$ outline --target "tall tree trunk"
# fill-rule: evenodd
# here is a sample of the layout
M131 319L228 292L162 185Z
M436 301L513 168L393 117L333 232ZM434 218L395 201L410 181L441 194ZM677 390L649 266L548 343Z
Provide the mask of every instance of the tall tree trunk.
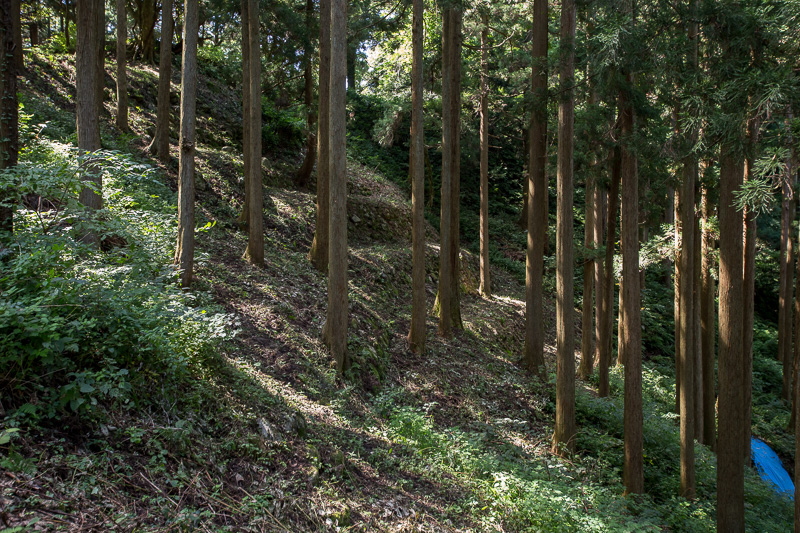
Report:
M574 0L562 0L561 14L559 75L561 95L559 103L557 175L558 198L557 209L557 274L556 283L557 295L556 316L557 338L557 354L556 417L553 450L557 453L569 453L574 452L576 427L575 418L575 369L573 303L574 299L573 212L574 89L574 47L576 12Z
M294 183L296 187L304 189L307 187L316 159L316 137L314 131L316 120L316 115L313 106L313 54L310 39L304 51L304 102L307 118L307 135L306 152L303 163L295 176ZM313 0L307 0L306 5L306 25L310 35L312 27L314 3Z
M594 280L595 292L595 344L594 355L595 363L599 368L600 356L600 343L602 327L601 323L602 317L602 303L604 291L604 256L597 255L594 262L595 264ZM606 209L606 195L600 185L596 183L594 190L595 219L594 230L594 242L598 248L602 248L603 244L603 235L605 231Z
M442 154L441 177L440 246L440 267L437 300L434 306L439 312L438 334L447 339L451 334L452 323L450 286L454 274L450 260L453 247L451 226L453 205L452 190L452 182L454 178L452 152L453 148L452 107L450 103L454 89L452 71L453 22L452 12L455 8L450 4L443 10L442 43Z
M258 0L248 0L248 44L250 61L248 66L249 72L248 80L249 84L248 108L249 148L247 154L250 159L249 172L245 179L250 183L250 195L248 205L248 243L245 253L246 260L252 264L263 267L264 261L263 204L263 187L261 158L262 150L261 127L261 59L259 7Z
M330 230L328 275L328 310L326 324L331 352L336 362L337 371L340 375L351 366L347 350L348 306L347 277L348 249L347 244L347 215L346 210L347 188L346 161L346 76L347 48L346 35L347 23L346 0L332 0L331 5L330 32L331 53L330 68L329 144L330 170L330 190L329 226Z
M347 90L357 92L356 77L356 68L357 50L360 43L354 39L347 43Z
M0 57L0 118L0 169L7 169L16 165L18 160L19 142L18 131L17 67L14 55L13 17L12 12L13 2L9 0L0 0L0 45L2 49L2 57ZM12 206L1 206L0 211L0 231L13 232L13 222L14 210ZM5 200L0 195L0 201Z
M126 0L116 0L117 30L116 62L117 66L117 106L116 125L121 131L125 132L129 131L128 116L127 72L126 48L127 42L127 25Z
M621 276L619 280L618 303L617 337L618 354L617 363L620 367L625 365L627 356L625 350L626 346L623 342L626 324L625 319L625 312L626 310L623 304L623 298L625 281L624 276ZM624 257L624 241L622 238L622 229L620 226L620 246L621 256Z
M583 263L583 291L581 333L581 360L578 370L578 374L581 379L588 379L593 371L594 349L593 299L595 262L593 256L588 258L588 254L595 254L596 245L594 240L595 228L595 187L594 177L590 175L587 179L585 194L585 214L584 239L585 257ZM590 167L590 174L594 169Z
M609 368L611 363L612 349L613 311L614 289L614 251L616 239L617 209L621 176L621 160L620 151L618 147L611 151L609 155L611 170L611 186L608 193L607 226L606 246L604 264L605 270L604 275L601 314L598 318L601 328L598 344L600 351L598 359L598 365L599 385L598 392L601 397L607 397L609 393Z
M184 0L184 15L182 61L181 88L180 140L178 200L178 235L175 259L175 263L179 270L181 287L189 287L193 278L194 244L195 154L196 97L197 91L197 45L199 25L199 9L198 0Z
M251 108L250 74L251 52L249 32L250 32L250 9L249 0L241 0L241 14L242 18L241 31L242 63L242 143L245 196L242 211L237 220L240 226L246 228L249 222L251 191L252 182L249 178L251 171L252 158L250 152L252 147L251 136L252 131L250 126Z
M141 5L139 26L141 34L141 48L143 60L149 63L154 63L154 33L156 18L156 0L141 0Z
M680 196L681 224L679 325L680 324L679 350L680 356L680 425L681 447L681 495L688 499L693 499L695 494L694 443L695 435L694 425L695 421L694 411L695 397L694 377L696 357L693 288L694 290L694 198L697 175L696 159L688 155L683 162L683 177ZM692 144L693 140L690 135L687 144Z
M99 124L98 86L97 51L100 38L97 11L102 8L102 0L86 0L80 2L77 7L76 79L76 118L79 150L83 153L97 151L101 146ZM79 199L82 204L93 209L102 208L102 197L100 193L102 186L102 178L95 166L84 162L83 182L93 184L81 190ZM91 241L97 241L96 235L86 237Z
M97 77L95 79L96 84L95 88L97 95L96 100L96 104L98 108L98 116L102 116L104 109L103 101L104 99L105 77L105 32L106 28L105 21L105 0L99 0L99 6L95 13L96 17L97 33L96 58Z
M173 4L172 0L162 0L161 33L157 108L155 133L148 150L151 154L155 153L160 161L166 163L170 158L170 117L171 111L170 96L172 60L173 20L172 16Z
M624 324L623 336L620 340L620 351L624 353L625 364L624 413L624 481L627 494L644 492L643 461L642 365L641 344L641 306L639 264L639 241L638 222L639 216L637 159L628 147L634 130L634 111L626 90L620 91L622 190L622 207L621 234L623 242L622 303ZM630 73L626 76L629 87L633 87L633 78Z
M783 185L783 195L781 227L782 231L781 238L781 263L780 268L781 276L779 306L779 348L781 352L780 359L783 367L782 398L787 402L791 402L791 376L793 357L792 306L793 308L792 293L794 272L792 268L793 258L793 247L794 241L789 234L795 215L795 201L793 194L794 184L791 160L791 108L787 115L788 143L790 150L790 154L787 161L787 172L786 179Z
M742 186L743 164L737 144L727 144L722 147L720 163L719 225L720 229L719 318L719 397L717 455L717 530L734 533L744 531L744 465L742 450L742 420L743 398L742 392L743 368L742 335L743 314L742 265L743 251L742 240L743 218L735 206L735 193Z
M532 91L533 103L529 130L528 175L526 194L527 224L526 278L525 347L523 365L542 379L545 375L543 311L543 263L547 221L546 214L542 216L542 206L546 204L547 188L546 176L547 152L547 78L548 18L548 0L534 0L533 7L532 78Z
M481 50L481 90L480 113L480 290L480 294L485 298L491 298L491 286L489 257L488 208L489 201L488 194L488 163L489 141L488 107L488 14L485 10L482 14Z
M694 233L693 246L693 302L692 306L693 314L692 321L694 346L693 350L694 382L693 406L694 410L694 439L700 443L704 443L703 392L702 339L701 310L702 280L702 239L700 229L700 217L695 214L692 224ZM693 212L698 213L700 205L699 198L696 198L697 204Z
M757 230L757 222L755 214L750 207L745 207L744 213L743 276L743 338L742 342L743 358L743 413L742 417L743 435L743 460L749 464L751 452L752 379L754 324L755 266ZM758 145L760 125L760 119L752 118L748 123L748 148L745 163L745 171L744 180L750 181L755 179L755 151Z
M14 45L13 52L16 68L18 72L24 70L24 65L22 45L22 30L21 17L20 0L10 0L12 37Z
M460 307L460 164L461 104L462 46L461 42L463 19L462 7L455 5L451 12L451 45L449 49L451 56L450 64L451 84L451 98L449 102L451 119L450 126L452 130L451 137L452 142L450 155L452 159L451 166L451 220L450 224L451 238L450 261L451 265L450 290L450 300L452 327L459 329L463 329Z
M316 220L314 236L309 254L309 259L318 271L325 273L328 267L329 237L329 182L330 168L329 131L330 79L331 44L330 37L331 23L331 0L320 0L320 33L319 56L319 96L318 133L317 137L318 147L316 206Z
M70 21L70 16L71 12L70 7L70 0L65 0L64 9L64 30L65 46L68 53L70 46L70 33L69 29ZM19 0L11 0L13 4L19 5Z
M716 450L716 420L715 367L716 327L715 318L716 294L715 280L713 275L714 265L713 251L715 243L714 233L710 223L714 210L714 206L710 200L708 187L703 187L703 222L702 265L703 293L701 305L703 396L704 437L703 442L713 450Z
M412 49L412 106L411 129L411 158L410 165L412 177L412 309L411 324L408 339L410 348L415 352L421 354L425 352L426 330L425 257L424 198L425 164L424 158L423 83L423 32L424 4L423 0L413 0Z

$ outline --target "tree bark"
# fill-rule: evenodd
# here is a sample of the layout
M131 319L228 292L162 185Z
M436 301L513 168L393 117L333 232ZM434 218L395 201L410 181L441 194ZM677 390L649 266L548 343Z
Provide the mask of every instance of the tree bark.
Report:
M714 207L710 200L708 187L703 187L703 226L702 261L703 293L701 307L703 387L703 414L704 420L703 427L704 435L703 442L713 450L716 450L716 417L715 368L716 326L715 319L716 293L715 280L713 275L714 263L713 251L715 244L715 239L710 221L714 211Z
M795 217L796 201L793 195L793 189L795 185L794 174L792 168L792 150L793 146L791 133L792 113L790 106L787 114L788 144L790 148L787 163L787 170L786 181L783 186L784 192L782 215L786 212L787 218L785 224L782 217L782 232L785 226L787 233L786 237L785 256L781 258L785 263L786 278L785 285L781 285L785 293L778 302L784 309L783 319L779 326L784 332L783 338L784 342L781 360L783 364L783 375L782 396L785 402L791 403L792 394L793 334L792 328L793 324L792 313L793 309L792 292L794 273L792 268L794 248L794 241L789 234L790 229ZM780 343L780 328L779 330L779 345ZM784 269L783 262L780 268Z
M331 0L320 0L319 89L318 133L317 137L318 147L316 207L316 218L315 233L309 253L309 259L318 271L326 273L328 268L329 236L329 181L330 169L329 131L330 77L330 65L331 57L330 40Z
M756 216L749 207L745 207L744 214L743 275L743 326L742 330L743 338L742 342L743 358L743 413L742 417L743 435L743 460L749 464L751 452L752 385L754 307L755 283L755 267L757 228ZM760 119L754 118L748 122L748 151L745 161L745 181L755 180L755 151L758 144L760 125Z
M79 150L83 154L101 149L99 125L98 84L97 51L100 34L97 12L102 6L101 0L87 0L80 2L77 6L76 80L76 118ZM81 203L89 208L98 209L102 207L102 197L100 193L102 186L102 178L94 166L84 161L84 170L82 181L94 185L82 188L79 198ZM91 241L97 241L96 235L86 237Z
M194 243L195 155L196 96L197 90L197 46L199 23L199 11L198 0L184 0L184 11L181 88L180 140L178 202L178 235L175 259L175 263L179 270L181 287L189 287L193 279Z
M744 531L744 465L742 450L742 419L743 399L742 391L743 369L742 335L743 313L742 267L743 249L742 240L743 216L736 208L734 193L741 188L743 173L743 163L737 145L726 144L722 148L720 163L720 189L719 212L720 241L719 308L719 397L717 455L717 530L734 533Z
M71 11L70 10L70 4L69 0L64 0L64 16L63 14L64 22L64 28L65 47L68 52L70 48L70 34L69 30L70 18ZM19 0L12 0L12 6L14 2L19 6Z
M261 124L261 65L260 26L259 7L258 0L248 0L248 44L250 61L248 66L249 72L248 80L249 84L248 111L249 144L248 155L250 159L249 172L245 179L250 183L250 195L248 205L248 243L245 253L246 260L252 264L263 267L264 261L263 205L263 187L261 157L262 151Z
M691 155L683 159L683 176L680 195L681 245L680 251L679 318L679 327L680 379L681 385L679 390L680 404L681 472L681 495L687 499L693 499L695 495L694 441L695 437L695 363L697 356L695 349L694 299L693 295L694 283L694 232L695 227L694 206L695 185L697 178L697 162ZM694 137L690 134L685 150L694 142Z
M330 34L331 51L330 70L329 140L330 196L329 225L330 230L329 253L328 313L326 323L330 348L336 362L337 373L341 374L351 366L347 350L348 309L347 268L348 259L346 198L347 193L346 156L346 74L347 52L346 32L347 24L346 0L331 0Z
M526 279L525 348L523 366L543 379L545 375L543 311L543 264L547 217L542 215L548 192L545 174L547 161L547 60L548 38L548 0L534 0L533 9L532 76L532 89L533 103L529 130L528 175L526 194L527 224Z
M451 137L451 170L452 174L450 183L451 206L450 217L451 215L450 229L451 233L450 266L451 275L450 280L450 315L453 328L463 329L460 307L460 170L461 96L462 45L461 43L463 14L461 6L454 6L450 12L451 20L451 45L449 49L450 58L451 89L449 102L451 119L450 126L452 130Z
M573 303L574 299L573 218L573 161L574 139L574 47L576 12L574 0L562 0L561 16L559 73L561 96L558 121L557 232L557 273L556 284L557 294L556 315L557 337L557 354L556 417L553 449L554 453L570 453L574 451L576 427L575 418L575 369Z
M116 124L119 129L124 132L129 131L128 116L127 69L126 51L127 39L127 25L126 0L116 0L117 30L116 62L117 68L117 107Z
M410 165L412 177L412 310L411 323L408 341L412 351L421 354L425 352L426 328L425 260L424 195L425 162L424 157L423 84L423 30L424 8L423 0L413 0L412 49L412 106L411 129L411 158Z
M614 294L614 266L613 261L616 238L617 209L621 176L621 157L619 147L610 152L611 174L611 185L608 195L607 226L606 247L604 265L605 269L603 286L602 309L601 307L602 317L597 317L601 327L601 332L598 342L600 350L598 361L599 387L598 393L600 397L607 397L609 393L609 371L612 355L613 306Z
M594 348L594 318L593 313L594 307L593 302L595 262L593 256L588 258L588 254L594 254L597 245L594 240L595 228L595 209L594 200L596 187L594 182L594 178L590 175L587 179L585 194L585 214L584 239L585 257L583 263L583 291L581 333L581 360L578 370L578 376L582 379L588 379L593 372ZM590 169L590 173L594 170Z
M2 56L0 60L1 75L0 82L0 169L11 168L17 164L19 146L18 125L17 66L14 54L15 45L13 31L13 2L9 0L0 0L0 46L2 46ZM13 224L14 210L12 206L2 206L0 210L0 231L13 232Z
M250 152L252 145L251 139L250 114L251 105L250 76L251 51L249 34L250 30L250 9L249 0L241 0L241 14L242 18L241 31L242 64L242 143L245 196L242 211L237 220L238 224L244 228L248 228L249 220L252 180L250 180L252 159Z
M24 64L22 44L22 32L20 0L10 0L11 30L14 47L13 48L13 55L17 72L24 70Z
M638 222L639 216L637 159L628 147L634 128L634 111L627 93L624 89L620 94L622 190L622 209L621 234L623 241L622 303L624 326L620 346L625 358L624 421L624 482L627 494L644 492L643 461L642 365L641 344L641 308L639 262L639 241ZM633 87L633 77L629 72L626 76L629 87Z
M313 54L310 39L304 51L304 101L307 117L307 133L306 152L303 163L295 176L294 183L296 187L304 189L307 187L316 159L316 139L314 131L314 127L316 122L316 115L313 106ZM314 4L313 0L307 0L306 7L306 26L310 35L312 26Z
M780 282L779 287L779 350L778 359L783 365L783 375L781 396L786 402L790 401L790 396L792 355L792 296L793 274L792 264L793 242L789 234L792 221L794 217L794 204L792 194L791 174L789 173L782 185L781 226Z
M160 161L164 163L168 162L170 158L170 117L171 113L170 96L172 59L173 22L172 13L173 5L172 0L162 0L161 31L158 92L157 101L156 127L154 136L148 149L151 154L155 154Z
M693 246L693 302L692 306L693 314L692 320L694 347L693 351L694 381L693 407L694 411L694 439L700 443L704 443L703 390L702 342L701 307L702 283L702 239L700 229L700 217L696 215L699 211L699 198L693 211L694 215L692 224L694 233ZM697 169L697 163L695 158L695 169Z
M450 102L453 98L452 59L451 51L454 32L451 13L454 8L451 4L443 10L442 43L442 152L441 177L440 245L439 259L440 263L439 284L437 299L434 307L438 308L439 314L438 334L448 339L451 335L452 323L450 293L451 280L454 275L450 259L453 247L451 227L452 219L452 197L451 193L453 177L453 161L451 156L453 148L452 129L452 123L454 119Z
M485 10L482 14L481 51L481 90L480 113L480 285L479 292L485 298L491 298L491 281L489 257L488 210L489 199L488 194L488 163L489 141L488 107L488 14Z

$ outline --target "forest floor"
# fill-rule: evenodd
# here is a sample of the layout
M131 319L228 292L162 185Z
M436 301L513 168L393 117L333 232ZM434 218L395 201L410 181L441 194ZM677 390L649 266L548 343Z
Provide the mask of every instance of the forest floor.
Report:
M104 421L38 429L19 449L32 468L24 472L0 471L0 530L153 531L616 531L713 530L713 508L704 500L692 505L674 496L621 497L621 399L597 399L589 383L579 383L577 454L569 461L550 454L554 407L554 323L552 298L546 299L546 347L549 382L542 382L518 367L524 344L524 282L503 268L492 269L492 298L477 295L477 257L462 251L462 329L449 341L436 336L436 318L429 312L426 353L420 356L406 349L410 312L410 206L398 186L351 157L348 161L349 267L350 322L348 347L354 367L341 379L319 337L326 310L326 279L306 259L314 229L314 194L288 186L300 161L296 156L265 158L265 266L259 269L242 261L247 236L234 223L241 202L241 158L232 132L240 109L231 89L204 78L200 88L201 114L207 114L198 150L198 226L215 220L217 224L198 235L196 282L192 291L209 293L234 320L238 333L216 353L202 356L177 394L159 395L156 382L148 409L110 411ZM68 130L71 65L36 55L22 88L29 110L44 115L43 102L59 103L46 119ZM668 441L667 452L647 450L648 466L677 459L675 420L659 406L671 404L674 387L655 371L646 374L646 445ZM137 65L131 69L133 135L120 136L107 129L117 146L156 166L144 150L154 105L155 70ZM432 308L437 284L437 231L429 226L426 263L428 307ZM713 494L713 455L700 446L698 480L700 497ZM677 485L676 463L649 475L672 491ZM162 168L164 181L176 188L175 163ZM620 375L615 370L613 386L619 391Z

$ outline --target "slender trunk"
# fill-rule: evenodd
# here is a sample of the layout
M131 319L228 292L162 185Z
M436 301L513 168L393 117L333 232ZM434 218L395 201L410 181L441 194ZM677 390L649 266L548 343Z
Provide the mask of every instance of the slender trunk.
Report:
M779 311L783 311L782 321L779 315L779 347L780 345L780 332L783 331L783 348L781 359L783 366L783 373L782 396L785 402L791 403L791 395L793 357L792 306L793 308L792 291L794 276L792 267L794 241L789 234L795 215L795 200L793 196L794 181L793 177L791 151L792 144L791 131L792 113L790 108L787 115L788 143L790 151L787 162L787 171L786 180L783 185L784 199L782 208L782 245L784 240L783 231L786 230L785 247L785 256L782 255L781 272L785 271L785 283L780 284L784 292L779 301ZM784 213L787 220L783 220Z
M595 187L594 178L590 175L587 179L585 195L585 214L584 239L585 257L583 263L583 291L581 332L581 360L578 370L578 376L582 379L588 379L593 371L594 349L593 299L595 262L593 256L596 246L594 241L595 227L595 207L594 203ZM589 172L594 171L590 168Z
M99 8L94 12L97 18L96 23L98 28L96 48L96 66L97 70L96 85L95 89L97 93L98 116L102 115L104 108L103 99L104 101L105 75L105 28L105 0L99 0Z
M694 439L700 443L704 443L703 394L702 339L701 312L702 277L702 259L701 255L702 243L700 228L700 217L695 215L692 224L694 233L693 266L693 301L692 306L693 314L692 321L694 346L693 350L694 382L693 406L694 410ZM699 202L693 211L699 212Z
M621 276L619 280L618 303L617 336L617 341L618 353L617 364L620 366L624 366L626 362L625 344L623 342L626 324L625 319L625 312L626 310L623 304L623 298L625 281L624 276ZM624 241L622 238L622 229L620 226L620 249L621 255L624 259Z
M250 162L247 174L245 178L250 184L248 207L248 242L245 254L246 260L252 264L263 267L264 261L263 205L263 187L261 158L262 150L261 127L261 66L260 27L259 7L258 0L248 0L248 44L250 61L248 66L249 74L248 100L249 106L248 112L249 148L247 152Z
M755 266L757 230L756 216L750 207L745 207L744 214L743 275L743 325L742 330L743 338L742 342L743 358L743 413L742 417L743 435L743 460L749 464L751 452L752 384L752 379L754 324ZM758 145L760 125L760 119L754 118L748 122L748 149L745 164L745 171L744 180L749 181L756 179L754 165L756 159L755 152Z
M717 530L734 533L744 531L744 465L742 450L742 420L743 398L742 392L743 368L742 335L743 314L742 265L743 251L742 240L743 216L735 207L735 193L742 185L743 164L737 144L723 146L720 161L720 185L719 218L720 236L719 313L719 397L717 455Z
M556 287L557 293L556 316L557 342L556 353L557 361L556 416L553 450L557 453L570 453L574 451L576 427L575 418L575 369L573 303L574 299L573 220L574 81L574 44L576 20L575 0L562 0L561 15L559 76L561 93L559 104L558 129L557 186L558 195L557 212L557 268Z
M320 0L320 34L319 57L319 95L318 132L317 138L318 146L316 209L316 222L314 236L309 254L309 259L318 271L325 273L328 267L329 237L329 179L330 171L329 128L330 118L329 114L330 96L330 67L331 55L330 40L331 0Z
M547 160L547 61L548 35L548 0L534 0L533 11L532 76L532 88L533 104L529 129L528 178L526 194L527 204L526 295L524 367L543 379L545 375L543 313L543 261L547 218L542 216L541 207L546 202L547 184L545 175Z
M69 0L65 0L64 9L64 30L65 46L68 53L70 46L70 33L69 29L70 21L70 15L71 13ZM12 6L14 2L19 6L19 0L12 0Z
M12 4L11 0L0 0L0 46L2 46L2 57L0 57L0 114L0 169L5 169L15 166L18 160L18 108L17 85L17 67L14 57L14 49ZM13 222L14 210L13 206L0 206L0 231L13 232ZM0 201L5 199L0 195Z
M170 160L170 117L171 111L170 96L172 60L173 21L172 16L173 4L171 0L162 0L161 36L156 124L155 133L148 150L151 154L155 153L159 160L165 163Z
M182 60L181 89L180 139L178 201L178 237L174 264L179 268L180 282L182 287L189 287L193 278L194 245L195 155L196 98L197 88L197 45L199 21L199 9L198 0L184 0L184 18Z
M788 280L791 260L787 252L791 241L789 234L790 227L791 189L787 178L782 181L781 224L779 268L778 335L778 352L776 356L778 361L783 362L786 352L787 338L786 323L787 301L787 293L790 289L792 283ZM786 398L785 380L780 397Z
M252 181L250 180L252 159L250 152L252 145L251 139L250 114L251 105L250 76L251 51L249 34L250 30L250 9L249 0L241 0L241 12L242 20L241 29L242 67L242 144L245 196L242 210L236 222L243 228L247 228L249 220Z
M695 428L695 362L697 358L695 351L694 296L694 272L695 184L697 180L697 161L691 154L683 159L683 172L680 197L681 243L680 253L679 318L680 387L679 391L680 403L681 475L681 495L687 499L693 499L695 495L695 458L694 450ZM690 133L686 143L686 150L694 143L694 135Z
M639 215L637 158L627 147L634 130L634 114L632 105L625 90L620 92L622 189L622 207L621 234L623 242L623 273L622 303L624 321L623 336L620 340L621 352L625 353L624 424L624 481L627 493L642 493L644 489L643 462L642 364L641 343L641 306L639 264L639 240L638 223ZM627 82L632 88L633 76L627 73Z
M481 51L481 91L480 114L480 241L480 294L485 298L491 298L491 289L489 255L488 212L489 199L488 194L488 153L489 149L488 100L488 12L482 12Z
M680 315L682 270L681 247L682 223L682 198L681 187L677 187L674 191L674 210L673 214L674 226L674 238L673 242L674 250L674 311L673 315L674 321L675 372L675 409L676 413L680 414L681 396L681 385L682 375L681 364L682 360L681 353L681 320ZM678 109L674 111L675 120L677 125ZM680 136L680 130L676 127L675 132L676 136Z
M598 375L599 373L599 395L606 398L609 394L609 368L611 363L612 349L613 309L614 291L614 251L616 239L617 209L621 176L621 158L619 148L615 148L610 153L611 170L611 187L608 194L607 229L602 306L602 317L598 318L601 328L601 334L598 340L600 348Z
M347 243L347 215L346 210L347 188L346 159L346 78L347 46L346 38L347 20L347 0L331 0L330 32L331 56L330 64L329 147L330 190L329 226L330 230L328 277L328 310L326 324L331 351L336 363L337 372L341 374L351 366L347 350L348 306L347 277L348 250Z
M411 158L410 165L412 177L412 309L411 324L408 340L410 348L415 352L421 354L425 352L426 330L425 256L424 199L425 164L424 160L423 83L423 29L424 7L423 0L413 0L412 49L412 107L411 130Z
M126 50L127 40L127 25L126 0L116 0L117 30L116 62L117 66L117 107L116 124L119 129L124 132L129 131L128 118L127 70Z
M353 40L347 43L347 91L357 91L356 78L356 68L357 50L360 42Z
M79 150L83 153L96 151L101 148L99 125L97 81L99 73L97 67L97 47L100 40L97 11L103 6L100 0L87 0L79 2L77 10L76 77L76 118ZM80 202L89 208L98 209L102 207L102 197L100 193L102 186L102 178L94 165L84 163L83 181L94 185L82 189L80 193ZM96 237L88 236L89 240L96 241Z
M454 274L450 260L453 246L451 228L452 200L451 192L453 176L453 161L451 157L453 141L452 136L452 108L449 104L453 97L452 72L453 67L451 50L453 29L451 12L455 8L449 4L443 11L442 42L442 152L441 179L440 246L439 261L440 265L438 295L435 307L438 307L439 317L438 334L445 338L450 337L452 325L450 293L451 280Z
M10 0L11 29L13 42L14 46L13 51L13 55L17 72L24 70L24 65L22 45L22 30L21 17L20 0Z
M710 221L713 214L714 206L710 200L708 187L703 187L703 224L702 263L703 293L701 305L703 396L704 437L703 442L713 450L716 450L715 360L716 334L715 314L716 294L715 280L713 275L714 265L713 251L715 244L715 239Z
M451 11L452 22L451 43L449 50L452 57L450 61L451 87L451 98L449 102L451 119L451 169L451 220L450 224L451 238L450 261L451 265L450 290L450 315L453 327L457 329L463 329L460 307L460 177L461 89L461 71L462 47L461 42L463 14L460 7L455 6Z
M593 356L595 361L595 365L599 366L601 349L600 344L602 325L601 326L602 314L602 303L604 292L604 256L597 255L595 258L594 284L595 288L595 347ZM597 248L602 248L603 244L603 236L605 229L606 194L597 183L594 189L594 203L595 207L594 226L594 241Z
M294 183L296 187L304 189L307 187L316 159L316 138L314 133L314 129L316 121L316 115L313 106L313 55L311 42L309 42L304 50L304 101L307 117L307 142L306 153L303 163L295 176ZM306 7L306 26L310 33L312 26L314 4L313 0L307 0Z

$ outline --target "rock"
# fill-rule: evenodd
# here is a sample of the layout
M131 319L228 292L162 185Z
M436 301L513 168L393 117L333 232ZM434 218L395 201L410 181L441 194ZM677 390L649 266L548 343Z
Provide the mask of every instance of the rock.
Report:
M304 438L307 434L307 423L301 412L296 412L286 417L286 421L284 425L284 430L288 433L296 433L300 438Z
M355 214L350 217L351 221L355 224L359 223L362 220Z
M273 442L277 442L281 440L281 435L269 422L262 418L256 420L261 435L265 440Z
M223 146L221 149L222 152L228 153L232 153L234 152L234 148L230 146Z

